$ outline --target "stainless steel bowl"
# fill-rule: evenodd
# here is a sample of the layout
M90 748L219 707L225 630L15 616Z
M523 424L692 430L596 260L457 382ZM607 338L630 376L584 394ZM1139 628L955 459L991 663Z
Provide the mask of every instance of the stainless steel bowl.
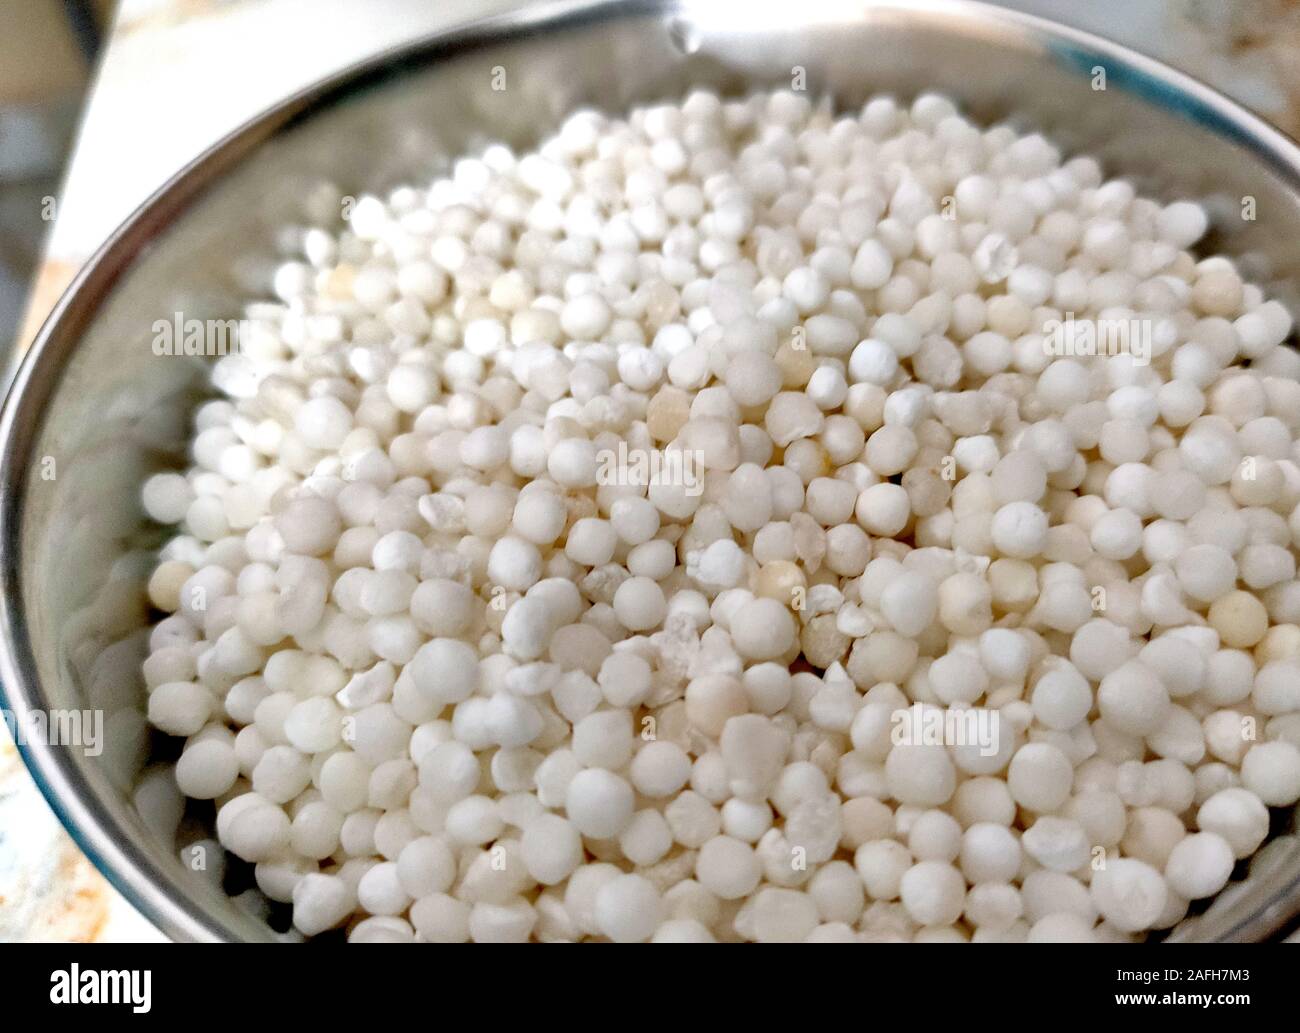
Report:
M577 0L559 3L416 41L355 66L286 101L227 137L173 178L122 226L76 279L26 356L0 417L0 677L17 723L53 709L100 709L107 715L103 755L33 742L22 748L29 770L82 849L136 908L173 938L187 940L265 940L271 932L177 860L181 802L164 769L146 769L152 745L141 710L147 611L142 589L160 532L144 520L137 500L141 481L152 470L182 465L189 413L205 387L200 363L152 354L154 320L236 316L242 299L265 290L280 228L304 219L301 198L325 180L352 194L430 178L455 155L493 138L526 147L580 104L614 110L707 84L729 94L785 85L802 70L809 90L850 106L877 92L945 91L977 119L1040 127L1071 152L1091 152L1152 196L1201 198L1217 216L1209 247L1237 255L1248 274L1293 304L1300 236L1300 150L1285 136L1192 79L1109 42L1002 9L966 2L821 2L732 5ZM1271 936L1300 914L1300 853L1291 818L1279 818L1277 834L1248 879L1173 933L1177 939L1250 940ZM1254 198L1255 220L1242 219L1245 198Z

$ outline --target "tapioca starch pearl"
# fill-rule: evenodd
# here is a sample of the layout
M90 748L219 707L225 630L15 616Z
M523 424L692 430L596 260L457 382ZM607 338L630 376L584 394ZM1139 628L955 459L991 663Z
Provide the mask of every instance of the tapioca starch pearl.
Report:
M1194 900L1212 896L1226 885L1234 864L1232 849L1226 840L1213 833L1197 833L1184 838L1172 849L1164 871L1170 888L1188 900Z
M1106 675L1098 688L1097 699L1102 719L1119 731L1132 735L1143 736L1157 731L1169 710L1169 694L1153 670L1139 660L1131 660Z
M597 893L594 902L594 915L596 924L602 933L615 943L641 942L650 939L663 917L661 894L650 881L639 875L616 875L603 885Z
M966 886L960 873L951 865L936 861L922 861L909 868L900 881L900 895L904 908L913 920L924 926L943 926L955 922L961 915L966 895Z
M1161 873L1144 861L1128 858L1107 859L1105 867L1094 873L1091 884L1091 900L1102 918L1123 932L1139 932L1153 927L1165 909L1169 890Z
M1288 806L1300 798L1300 749L1291 742L1284 740L1257 743L1246 752L1241 764L1241 773L1243 786L1251 791L1263 802L1271 806Z
M761 866L750 844L727 836L716 836L702 845L697 856L695 868L696 877L703 886L725 901L743 898L753 891L760 881L762 874Z
M214 799L223 795L231 789L239 774L238 763L233 744L214 737L192 743L183 752L176 765L176 783L184 795L196 799Z
M1219 790L1201 804L1196 815L1196 826L1204 832L1217 834L1229 844L1235 858L1249 857L1262 844L1268 832L1269 818L1267 807L1257 795L1249 789L1236 786L1230 786Z
M581 864L584 856L580 834L571 823L558 815L543 813L524 826L520 844L523 858L530 876L545 886L561 883Z
M250 305L259 342L213 370L220 399L198 410L188 471L153 473L141 487L144 513L179 528L148 582L148 600L161 611L143 668L151 724L186 741L172 772L183 795L216 801L220 844L258 866L264 893L289 901L303 936L341 927L361 942L1006 940L1099 941L1168 927L1266 841L1270 810L1300 799L1290 666L1300 648L1294 419L1300 366L1285 346L1293 320L1225 258L1187 252L1210 228L1198 203L1156 204L1040 136L974 126L944 97L878 98L843 114L790 91L731 101L700 91L618 117L582 110L529 154L491 145L431 183L360 198L343 227L327 229L314 201L301 247L268 278L275 302ZM1149 356L1064 350L1119 316L1151 339ZM1105 864L1078 878L1100 844Z

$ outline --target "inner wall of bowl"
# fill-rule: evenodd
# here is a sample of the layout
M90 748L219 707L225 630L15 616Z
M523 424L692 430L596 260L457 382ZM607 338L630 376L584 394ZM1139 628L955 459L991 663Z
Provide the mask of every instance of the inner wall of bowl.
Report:
M1300 219L1294 184L1218 130L1206 112L1133 69L980 13L944 8L942 14L880 6L844 22L804 23L716 32L653 15L580 17L557 28L467 48L441 45L419 51L298 118L202 194L134 260L95 314L47 403L28 466L21 548L23 603L46 707L103 709L106 747L98 759L62 754L117 836L134 842L164 874L163 893L193 898L232 939L266 936L265 931L178 862L175 833L183 805L166 770L144 768L150 750L139 665L146 653L148 609L143 590L162 531L143 520L138 487L151 471L183 467L190 414L206 388L201 361L153 354L154 320L238 317L244 299L267 296L279 229L304 220L302 199L324 180L353 195L431 179L455 156L497 139L527 147L582 104L618 112L635 103L678 96L693 86L711 86L733 95L758 87L789 87L802 74L810 91L850 108L875 92L945 91L979 120L1041 128L1069 152L1099 155L1108 173L1129 175L1144 194L1200 198L1217 217L1213 248L1238 255L1248 274L1293 301ZM1300 877L1300 847L1285 835L1272 848L1267 876L1255 878L1178 935L1212 938L1233 934L1236 924ZM41 459L53 456L57 477L42 478ZM1241 218L1245 198L1254 198L1255 221Z

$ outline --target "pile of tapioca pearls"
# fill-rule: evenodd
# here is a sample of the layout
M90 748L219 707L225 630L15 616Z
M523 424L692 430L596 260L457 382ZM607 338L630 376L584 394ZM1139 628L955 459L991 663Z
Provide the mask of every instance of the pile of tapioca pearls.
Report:
M973 125L938 95L904 106L884 96L843 114L789 91L730 101L699 92L616 119L584 110L527 156L494 145L432 183L359 199L342 233L312 226L274 277L275 301L249 306L255 332L213 372L222 397L198 411L190 470L148 481L144 506L157 521L180 524L148 587L160 611L145 668L152 724L186 741L174 775L185 796L217 801L219 843L253 865L264 898L291 904L293 927L306 937L342 926L353 941L1117 940L1171 927L1265 841L1270 812L1300 798L1300 583L1296 578L1300 356L1284 346L1292 319L1222 258L1190 255L1207 222L1196 203L1157 204L1039 136ZM1132 326L1150 352L1062 356L1044 329L1068 319L1078 329ZM607 460L622 455L689 454L699 470L645 484ZM912 704L950 730L938 741L899 739ZM997 742L956 741L954 728L994 729Z

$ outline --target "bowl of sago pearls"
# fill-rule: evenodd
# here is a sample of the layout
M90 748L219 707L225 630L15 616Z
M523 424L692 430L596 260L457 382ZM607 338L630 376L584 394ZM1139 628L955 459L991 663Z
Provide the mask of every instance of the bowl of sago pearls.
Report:
M0 677L16 728L69 713L103 723L93 745L16 735L32 773L83 849L143 914L176 939L440 942L1118 942L1268 939L1300 912L1294 812L1300 793L1300 357L1291 347L1300 154L1286 138L1192 80L1101 40L979 4L796 4L724 24L672 3L571 3L414 42L347 71L269 111L193 163L125 224L79 278L28 354L2 414Z

